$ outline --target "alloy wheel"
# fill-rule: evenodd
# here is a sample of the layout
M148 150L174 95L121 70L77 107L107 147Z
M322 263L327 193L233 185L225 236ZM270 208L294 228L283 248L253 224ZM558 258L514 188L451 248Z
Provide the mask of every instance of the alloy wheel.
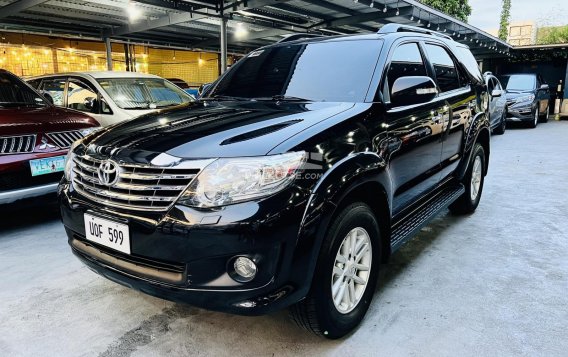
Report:
M356 227L349 232L344 238L336 256L333 268L331 280L331 287L333 303L338 311L343 314L347 314L357 307L364 293L369 281L372 263L372 245L370 237L367 231L361 227Z
M472 202L476 200L478 195L481 184L482 176L482 161L480 156L476 156L473 165L471 177L470 188L470 197Z

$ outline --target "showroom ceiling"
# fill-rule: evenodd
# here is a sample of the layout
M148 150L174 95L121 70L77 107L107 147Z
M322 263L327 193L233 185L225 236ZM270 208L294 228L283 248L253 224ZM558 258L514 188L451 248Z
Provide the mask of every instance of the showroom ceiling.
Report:
M511 48L508 44L482 31L448 16L413 0L247 0L222 1L210 0L139 0L135 1L119 0L0 0L0 30L37 33L99 39L109 37L114 40L130 41L155 45L211 50L219 50L220 17L228 18L227 26L229 51L243 53L260 46L274 42L289 34L310 32L333 35L375 32L384 24L393 22L425 27L452 35L455 40L468 44L477 56L505 56Z

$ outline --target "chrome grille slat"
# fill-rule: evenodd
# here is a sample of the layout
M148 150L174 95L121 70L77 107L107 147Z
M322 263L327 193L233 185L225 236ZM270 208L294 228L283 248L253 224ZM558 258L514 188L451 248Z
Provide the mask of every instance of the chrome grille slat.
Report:
M33 152L35 144L36 135L20 135L18 136L10 136L0 137L0 154L13 154L28 153Z
M74 157L73 180L73 186L80 195L98 203L113 207L132 210L159 212L169 209L181 195L191 182L197 175L199 168L181 168L117 163L119 180L111 186L107 186L101 183L98 172L100 166L105 160L84 155Z
M83 135L79 129L74 131L54 132L45 134L59 147L62 148L68 148L76 141L83 138Z

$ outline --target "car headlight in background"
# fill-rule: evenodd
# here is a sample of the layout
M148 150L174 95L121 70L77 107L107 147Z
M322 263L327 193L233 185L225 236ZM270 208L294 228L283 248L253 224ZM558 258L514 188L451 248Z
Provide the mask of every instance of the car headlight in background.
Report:
M268 156L218 159L206 167L190 185L181 199L180 203L196 207L215 207L254 199L271 195L282 190L293 181L298 170L302 168L306 158L306 152L293 152L284 154Z
M534 100L535 96L534 94L529 94L531 95L526 95L515 98L514 101L516 103L528 102L532 102Z
M91 128L87 128L83 129L80 131L83 137L83 138L103 128L101 127L89 127Z

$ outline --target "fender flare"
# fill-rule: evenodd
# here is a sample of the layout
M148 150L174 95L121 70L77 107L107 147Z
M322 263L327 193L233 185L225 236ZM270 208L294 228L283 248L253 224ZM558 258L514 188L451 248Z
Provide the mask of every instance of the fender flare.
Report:
M296 245L296 251L307 252L308 256L303 257L306 264L302 268L306 280L301 286L307 294L311 284L322 245L329 226L333 218L341 207L340 203L347 199L350 193L367 184L377 185L386 198L389 211L387 215L390 219L391 199L391 181L390 174L386 168L386 162L375 153L369 152L353 153L337 163L324 174L315 185L307 203L298 234ZM384 223L390 225L390 221Z
M481 112L476 115L473 119L463 143L463 152L462 159L456 171L456 175L459 180L462 180L465 174L469 164L475 143L479 141L481 135L487 135L487 157L489 156L490 140L490 127L489 121L485 113ZM488 170L489 160L486 161L485 175Z

